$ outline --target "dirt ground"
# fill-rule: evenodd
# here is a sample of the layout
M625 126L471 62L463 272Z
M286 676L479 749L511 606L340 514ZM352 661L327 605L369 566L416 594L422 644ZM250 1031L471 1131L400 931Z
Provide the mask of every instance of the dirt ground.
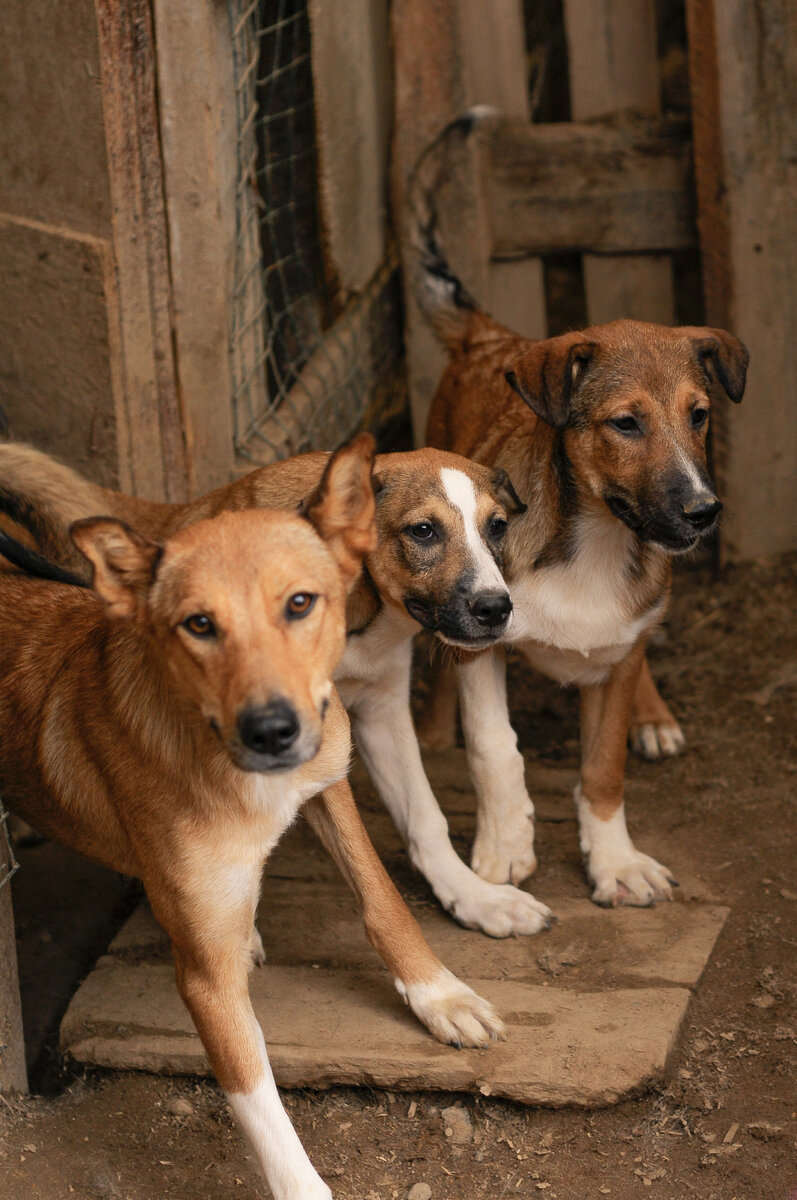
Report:
M625 1200L648 1195L653 1200L797 1200L797 555L713 574L706 568L680 569L666 635L652 653L654 673L684 726L689 746L683 757L657 765L630 760L629 776L650 784L676 873L678 847L709 883L712 898L731 906L731 915L695 997L667 1086L613 1108L594 1112L533 1110L494 1099L336 1089L321 1093L285 1093L285 1102L311 1157L339 1200L404 1200L416 1184L411 1200L457 1200L544 1196L548 1200ZM52 1045L35 1078L48 1094L0 1103L0 1194L5 1200L123 1198L127 1200L247 1200L266 1195L217 1089L209 1083L138 1075L78 1074L53 1059ZM511 693L515 722L525 754L553 767L577 765L576 699L514 665ZM580 888L574 824L569 818L547 832L542 845L549 862L548 837ZM41 989L57 991L43 939ZM535 895L546 899L545 857L533 882ZM49 1002L54 1014L66 999L56 994ZM22 936L36 936L32 917Z

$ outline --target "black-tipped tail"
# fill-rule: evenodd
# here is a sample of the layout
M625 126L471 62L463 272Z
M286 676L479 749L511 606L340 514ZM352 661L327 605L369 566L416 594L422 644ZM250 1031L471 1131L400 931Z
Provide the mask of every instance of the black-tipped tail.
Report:
M450 266L439 237L436 195L448 162L448 153L454 144L467 141L483 120L498 115L495 110L479 107L470 110L449 123L424 151L414 169L409 182L407 196L410 242L414 255L412 274L414 292L421 310L430 321L441 340L448 345L462 337L468 316L480 307Z
M89 587L88 583L77 575L30 549L0 529L0 553L6 560L29 576L85 588Z

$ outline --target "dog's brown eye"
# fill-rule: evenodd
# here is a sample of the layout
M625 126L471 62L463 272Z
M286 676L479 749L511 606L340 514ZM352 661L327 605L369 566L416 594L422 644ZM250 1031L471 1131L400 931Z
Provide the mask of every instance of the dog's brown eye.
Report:
M313 607L317 598L316 595L309 593L297 593L290 597L286 605L286 615L289 620L300 619L309 614Z
M708 409L698 407L692 410L691 415L691 421L693 429L701 429L705 424L708 417Z
M407 528L412 537L419 541L430 541L434 539L435 535L435 530L433 525L428 522L420 522Z
M630 437L637 437L642 435L642 427L635 417L631 416L624 416L608 420L607 424L619 432Z
M491 538L496 541L500 540L505 534L507 527L507 521L499 517L492 517L488 524L488 533Z
M200 639L206 639L215 636L216 629L212 621L208 617L203 614L194 614L186 618L182 623L183 627L193 636Z

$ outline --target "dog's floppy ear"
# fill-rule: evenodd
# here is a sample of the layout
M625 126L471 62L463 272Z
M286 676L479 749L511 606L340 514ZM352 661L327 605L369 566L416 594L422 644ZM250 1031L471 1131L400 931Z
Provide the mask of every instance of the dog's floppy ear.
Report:
M332 453L317 488L303 503L300 511L311 522L334 556L348 587L352 586L359 574L363 556L376 548L377 536L375 517L376 509L372 473L376 444L370 434L362 433Z
M508 475L503 469L497 468L492 472L491 482L497 498L509 515L519 514L527 511L527 506L520 500Z
M76 547L88 560L92 568L92 585L106 606L107 615L114 617L133 617L139 610L141 601L152 583L163 551L161 546L151 541L121 521L111 517L98 517L79 520L71 525L70 534Z
M537 416L553 428L562 429L568 424L572 411L571 402L583 378L597 347L595 342L585 341L581 333L571 333L536 343L520 356L512 369L506 373L506 380Z
M693 342L700 363L709 378L713 375L731 400L736 403L740 402L744 394L749 356L747 349L739 339L724 330L709 328L695 328Z

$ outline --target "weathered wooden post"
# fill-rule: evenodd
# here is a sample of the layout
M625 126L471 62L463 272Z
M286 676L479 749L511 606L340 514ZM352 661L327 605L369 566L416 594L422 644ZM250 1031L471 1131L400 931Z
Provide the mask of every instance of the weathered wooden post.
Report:
M11 849L6 837L5 812L0 801L0 1093L14 1091L27 1092L27 1081L17 967L15 938L10 881L15 866Z

